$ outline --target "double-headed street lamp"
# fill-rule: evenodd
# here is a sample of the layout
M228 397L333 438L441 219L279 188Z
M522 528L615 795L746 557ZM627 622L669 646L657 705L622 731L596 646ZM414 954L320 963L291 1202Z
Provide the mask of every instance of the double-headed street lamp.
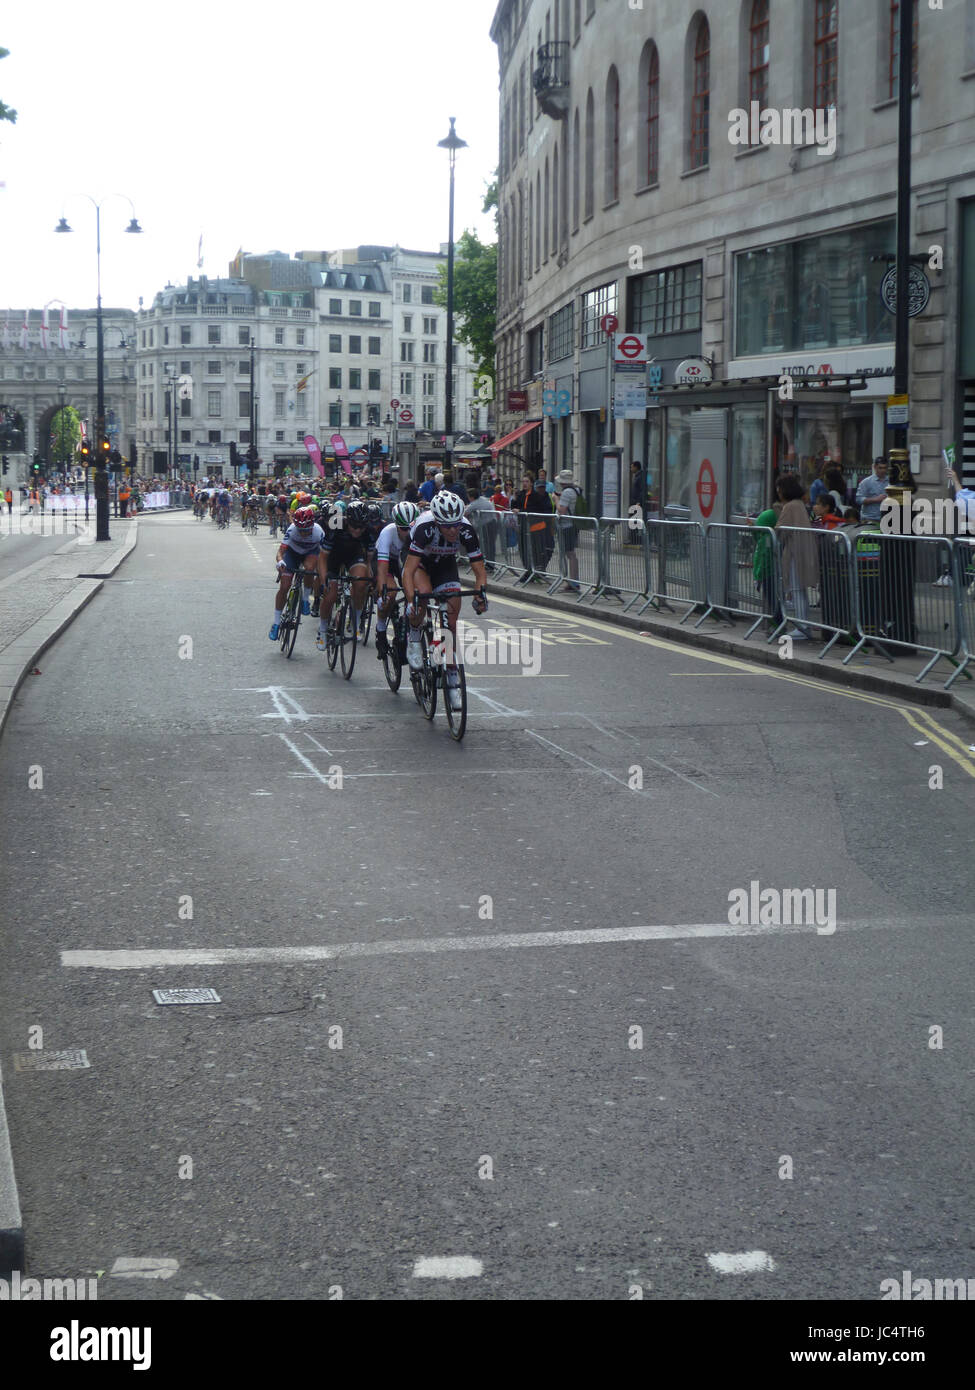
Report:
M438 147L446 148L449 153L449 226L447 276L447 326L445 400L445 447L444 466L449 468L451 461L451 436L453 428L453 284L454 258L454 172L456 151L468 144L455 134L455 118L451 116L448 137L438 142Z
M96 541L110 541L109 526L108 478L107 466L111 447L105 428L104 373L104 344L100 268L101 249L100 238L100 212L102 204L89 195L83 194L96 208L96 253L97 293L96 310L97 394L95 440L95 457ZM124 195L107 195L111 197L121 197L130 204L133 214L125 232L132 234L143 232L134 213L134 204ZM54 231L60 234L73 232L63 215Z

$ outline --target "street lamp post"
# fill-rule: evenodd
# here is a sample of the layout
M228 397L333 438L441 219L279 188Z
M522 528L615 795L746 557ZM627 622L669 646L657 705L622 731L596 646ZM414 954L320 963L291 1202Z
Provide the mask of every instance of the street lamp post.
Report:
M107 457L109 443L105 429L104 368L104 343L100 267L101 254L100 231L101 204L88 194L81 195L93 203L96 211L96 270L97 280L96 325L97 387L95 457L96 541L110 541ZM137 234L143 232L137 221L131 200L125 198L134 213L125 232ZM60 234L73 232L63 215L54 231Z
M444 467L449 467L451 463L451 436L453 428L453 286L454 260L454 175L456 151L468 144L455 134L455 118L451 116L448 137L438 142L438 147L446 148L449 153L449 212L447 278L447 327L445 393L445 444Z

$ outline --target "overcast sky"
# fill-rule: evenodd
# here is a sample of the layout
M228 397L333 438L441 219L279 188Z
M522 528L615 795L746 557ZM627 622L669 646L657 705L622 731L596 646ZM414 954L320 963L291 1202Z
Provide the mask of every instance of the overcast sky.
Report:
M93 307L96 291L95 208L81 196L126 195L131 199L145 235L124 235L132 211L124 199L109 196L102 209L102 294L105 307L148 305L161 287L197 274L198 239L203 236L203 274L222 277L239 247L254 253L352 246L367 242L435 250L448 235L448 155L436 147L455 115L458 134L470 145L457 156L455 235L472 226L484 240L495 240L493 216L480 213L484 189L497 164L498 63L489 32L497 0L370 0L366 3L296 0L280 5L208 0L168 8L115 0L25 0L2 6L0 46L11 51L0 63L0 100L18 112L16 125L0 124L0 314L61 298L72 308ZM74 229L73 237L52 234L62 214Z

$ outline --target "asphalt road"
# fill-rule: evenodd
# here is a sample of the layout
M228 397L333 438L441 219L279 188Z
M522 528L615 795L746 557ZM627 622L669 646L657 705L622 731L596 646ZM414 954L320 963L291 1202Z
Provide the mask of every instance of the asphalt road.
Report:
M5 504L0 507L3 514L0 518L0 580L8 577L36 561L47 557L77 535L75 518L49 512L43 517L20 513L20 504L15 501L13 513L8 513ZM76 525L84 526L83 512ZM92 509L92 525L95 523Z
M973 735L960 720L644 638L586 619L498 599L480 625L540 631L541 674L470 667L471 721L462 746L423 719L407 687L390 694L370 642L349 682L328 671L306 623L290 663L270 641L273 545L178 514L140 521L139 547L46 657L43 676L23 688L0 747L5 924L0 942L0 1043L31 1274L68 1277L103 1270L98 1298L471 1298L674 1299L877 1299L885 1277L975 1277L971 1231L971 823L975 802ZM756 880L764 888L833 891L837 928L730 925L729 895ZM219 1005L159 1007L152 989L214 987ZM85 1049L87 1068L33 1070L36 1046L48 1052ZM164 1261L151 1281L110 1272L125 1259ZM213 951L207 964L165 955L149 966L128 952ZM751 1272L720 1272L720 1255L750 1256Z

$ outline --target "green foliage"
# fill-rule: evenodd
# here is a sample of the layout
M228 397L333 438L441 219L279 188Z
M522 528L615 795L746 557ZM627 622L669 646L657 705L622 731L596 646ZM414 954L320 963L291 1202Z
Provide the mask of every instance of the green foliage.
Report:
M469 348L475 359L478 374L494 375L494 338L496 325L498 248L496 244L484 245L471 230L465 230L455 246L454 283L455 338ZM435 293L436 303L446 306L446 265L439 268L441 282Z
M51 423L50 434L50 458L58 467L68 467L76 462L75 455L81 440L80 418L74 407L67 406L55 413Z
M8 121L15 124L17 117L17 112L0 101L0 121ZM9 51L0 47L0 60L9 55Z

